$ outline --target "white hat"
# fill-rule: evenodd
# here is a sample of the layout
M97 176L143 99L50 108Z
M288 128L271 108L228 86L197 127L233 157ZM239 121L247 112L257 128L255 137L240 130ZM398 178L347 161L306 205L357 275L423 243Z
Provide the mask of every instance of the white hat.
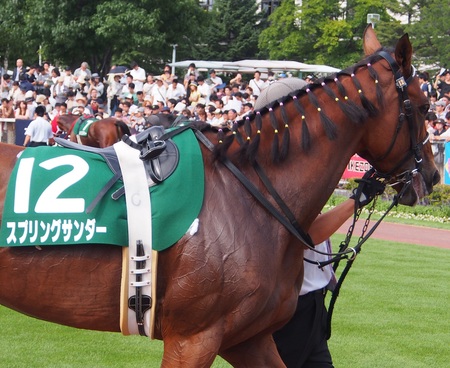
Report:
M130 106L129 113L132 114L137 112L138 108L139 107L135 105L131 105L133 106Z
M175 111L180 112L184 110L186 108L186 104L182 103L183 102L179 102L175 105L174 109Z
M33 93L34 92L30 90L25 93L25 98L32 98L34 97Z

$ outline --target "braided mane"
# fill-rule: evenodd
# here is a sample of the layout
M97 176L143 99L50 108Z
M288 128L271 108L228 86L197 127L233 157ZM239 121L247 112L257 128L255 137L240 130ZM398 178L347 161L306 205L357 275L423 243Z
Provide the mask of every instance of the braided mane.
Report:
M365 95L362 85L356 76L356 72L362 68L366 68L376 87L376 95L378 106L383 107L384 103L383 93L380 86L378 74L372 65L382 58L376 53L346 69L321 79L274 101L240 121L235 123L229 131L218 130L218 143L215 148L214 154L215 158L219 158L227 154L228 149L236 138L241 147L238 154L241 159L245 158L251 162L255 161L258 152L262 127L262 117L267 114L271 115L269 119L274 132L274 137L272 143L271 155L273 162L282 161L287 157L291 135L289 129L289 123L285 105L288 101L293 101L295 107L301 117L302 125L300 143L302 149L306 152L310 150L312 143L304 107L305 100L301 101L304 96L308 96L308 102L316 108L326 135L331 141L337 138L337 127L331 118L325 114L315 94L316 90L323 89L330 98L337 103L340 109L350 121L356 124L362 124L370 117L374 117L379 114L379 110ZM359 105L350 99L346 89L340 80L340 76L350 76L354 86L358 92L361 104ZM280 147L279 128L279 122L275 115L275 109L280 109L284 131ZM338 91L338 96L329 85L336 84ZM256 135L252 137L252 122L255 126ZM243 125L244 127L245 139L239 129Z

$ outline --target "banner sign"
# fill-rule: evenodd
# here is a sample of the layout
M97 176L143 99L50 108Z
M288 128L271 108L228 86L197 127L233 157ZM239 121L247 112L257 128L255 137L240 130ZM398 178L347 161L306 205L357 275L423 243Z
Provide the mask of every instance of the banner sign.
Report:
M450 185L450 142L447 142L445 145L444 158L444 184Z
M369 162L368 162L357 154L356 154L351 157L349 162L342 176L343 179L360 178L362 178L366 171L368 171L372 167Z

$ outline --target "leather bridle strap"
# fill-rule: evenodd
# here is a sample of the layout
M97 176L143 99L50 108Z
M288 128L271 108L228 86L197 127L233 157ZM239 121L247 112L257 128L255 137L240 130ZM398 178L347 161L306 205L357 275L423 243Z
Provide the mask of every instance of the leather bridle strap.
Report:
M230 161L228 157L222 157L220 160L244 186L254 197L265 208L290 232L307 247L314 250L314 245L309 235L300 229L300 231L292 224L267 200L253 183L249 181L247 177ZM210 151L214 151L214 145L199 131L195 129L195 133L200 142L202 142Z
M427 138L422 142L417 142L417 127L414 122L412 107L407 91L407 88L409 84L415 76L414 72L406 81L402 74L398 65L398 64L388 52L382 50L377 53L387 61L394 75L395 83L399 98L400 110L400 125L403 119L402 106L404 109L404 115L407 121L410 135L410 151L406 153L405 157L388 173L381 173L377 172L378 175L385 178L389 177L403 165L409 158L409 153L412 153L415 159L416 166L415 171L420 171L423 158L422 160L421 152L423 145L427 142L428 138ZM392 143L386 154L382 157L386 157L394 146ZM394 143L399 132L398 127L393 141Z

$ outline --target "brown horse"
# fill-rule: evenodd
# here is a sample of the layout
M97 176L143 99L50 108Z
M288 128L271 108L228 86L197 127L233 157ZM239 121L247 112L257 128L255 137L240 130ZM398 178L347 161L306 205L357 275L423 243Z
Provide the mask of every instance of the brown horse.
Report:
M81 144L90 146L103 148L110 146L119 141L124 134L130 135L130 131L127 125L122 121L112 117L104 119L96 121L90 125L87 136L81 136L79 137ZM67 114L57 116L57 124L60 130L68 133L71 141L79 143L76 136L73 133L74 125L80 116L73 114Z
M294 312L303 274L303 244L282 225L255 199L223 164L229 158L264 196L268 197L267 190L255 173L252 163L256 160L304 230L308 229L334 190L349 159L356 152L368 159L379 172L399 190L407 187L401 199L402 204L414 205L418 198L432 191L433 186L439 179L424 124L424 117L429 103L421 91L411 63L412 49L407 34L401 38L393 51L383 51L370 25L364 34L365 60L305 90L297 91L241 126L235 125L234 134L218 137L214 131L204 132L207 138L218 143L215 161L209 149L202 145L205 168L205 199L199 218L199 231L194 235L184 237L168 250L160 252L159 259L155 335L164 341L163 367L209 367L218 354L236 367L284 367L272 338L272 333L288 321ZM39 250L33 247L1 248L0 253L0 303L18 311L42 319L80 328L108 331L119 331L119 300L121 269L121 250L117 246L47 246ZM0 199L2 208L8 178L20 148L1 144ZM278 138L282 137L281 150ZM406 186L412 179L413 185Z

